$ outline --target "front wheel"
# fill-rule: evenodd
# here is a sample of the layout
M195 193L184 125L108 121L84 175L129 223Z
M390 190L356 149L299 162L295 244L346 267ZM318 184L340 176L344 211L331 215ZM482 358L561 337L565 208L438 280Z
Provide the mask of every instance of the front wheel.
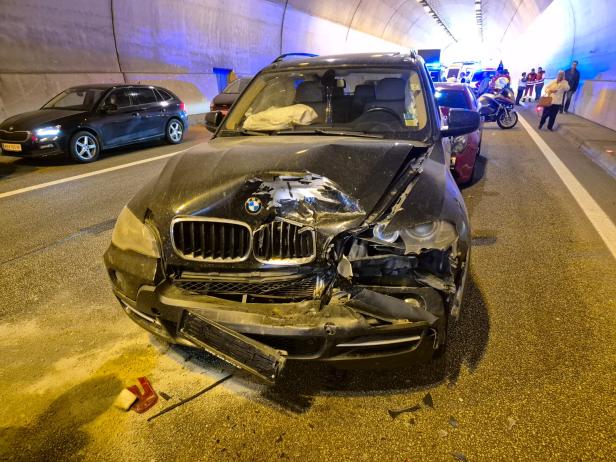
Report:
M516 112L512 110L508 111L504 110L499 113L496 120L498 125L501 129L511 129L517 124L518 120L518 116Z
M183 125L179 120L175 119L171 119L167 124L166 131L166 135L165 137L167 142L171 144L178 144L182 142L184 131Z
M69 147L69 152L72 159L79 163L88 163L96 161L99 157L100 151L99 143L95 135L86 131L79 131L71 139Z

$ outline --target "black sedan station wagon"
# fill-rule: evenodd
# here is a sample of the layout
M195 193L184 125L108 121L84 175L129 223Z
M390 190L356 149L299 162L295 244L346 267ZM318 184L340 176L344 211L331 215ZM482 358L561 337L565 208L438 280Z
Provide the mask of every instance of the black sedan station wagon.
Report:
M153 86L135 85L99 84L72 87L55 96L39 110L27 112L10 117L0 124L0 146L4 155L31 157L64 153L69 155L75 162L84 163L96 161L102 150L155 139L163 139L172 144L180 143L188 126L188 117L184 103L168 90Z

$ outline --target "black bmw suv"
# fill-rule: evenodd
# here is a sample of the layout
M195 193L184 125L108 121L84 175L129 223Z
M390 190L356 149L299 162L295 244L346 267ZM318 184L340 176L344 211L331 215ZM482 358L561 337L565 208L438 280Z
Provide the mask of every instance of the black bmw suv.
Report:
M225 118L221 113L208 113L206 120L215 134L212 140L171 159L156 179L139 192L120 213L105 260L114 292L129 317L144 328L169 341L201 347L266 380L274 381L288 361L321 361L345 367L404 365L442 353L446 344L447 323L458 317L468 269L470 250L470 229L463 199L450 170L448 138L477 130L480 122L477 112L453 108L443 125L429 75L421 58L412 54L384 53L317 57L275 62L256 75Z
M163 139L172 144L180 143L188 126L188 118L184 103L168 90L154 86L101 84L71 87L54 97L39 110L27 112L10 117L0 124L0 147L5 155L30 157L64 153L69 155L74 161L82 163L92 162L98 159L102 150L154 139Z

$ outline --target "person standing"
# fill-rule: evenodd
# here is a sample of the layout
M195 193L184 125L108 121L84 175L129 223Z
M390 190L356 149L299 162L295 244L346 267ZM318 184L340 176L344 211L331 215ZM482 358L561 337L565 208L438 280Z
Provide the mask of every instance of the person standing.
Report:
M548 96L552 98L552 105L543 108L543 113L539 125L539 129L541 130L546 120L549 119L547 128L552 131L558 113L562 107L565 95L570 89L568 81L565 78L565 72L561 70L558 72L557 79L549 84L546 88L545 91Z
M537 71L537 75L535 85L535 101L538 101L541 96L544 84L544 77L545 71L541 68L543 67L539 66Z
M530 73L527 74L526 88L522 101L532 101L532 95L534 88L535 82L537 75L534 68L532 68Z
M526 87L527 74L528 73L524 72L521 75L521 77L518 82L518 85L516 99L516 105L520 106L520 100L525 91Z
M565 97L564 104L562 108L561 106L560 112L568 113L569 107L574 94L577 90L579 85L580 77L580 72L577 70L578 62L579 61L575 60L572 63L570 68L565 71L565 78L568 83L570 88Z

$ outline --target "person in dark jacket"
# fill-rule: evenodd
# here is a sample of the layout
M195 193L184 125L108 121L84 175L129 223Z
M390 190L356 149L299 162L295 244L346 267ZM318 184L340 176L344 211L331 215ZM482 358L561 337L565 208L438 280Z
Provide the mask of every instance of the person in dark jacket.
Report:
M580 72L577 70L578 62L579 61L575 60L572 63L570 68L565 71L565 78L569 84L570 90L565 94L564 103L560 110L561 114L563 111L568 114L569 107L574 94L578 88L580 79Z
M535 101L538 101L541 96L544 84L544 77L545 71L541 68L543 67L539 66L537 72L537 74L535 84Z

